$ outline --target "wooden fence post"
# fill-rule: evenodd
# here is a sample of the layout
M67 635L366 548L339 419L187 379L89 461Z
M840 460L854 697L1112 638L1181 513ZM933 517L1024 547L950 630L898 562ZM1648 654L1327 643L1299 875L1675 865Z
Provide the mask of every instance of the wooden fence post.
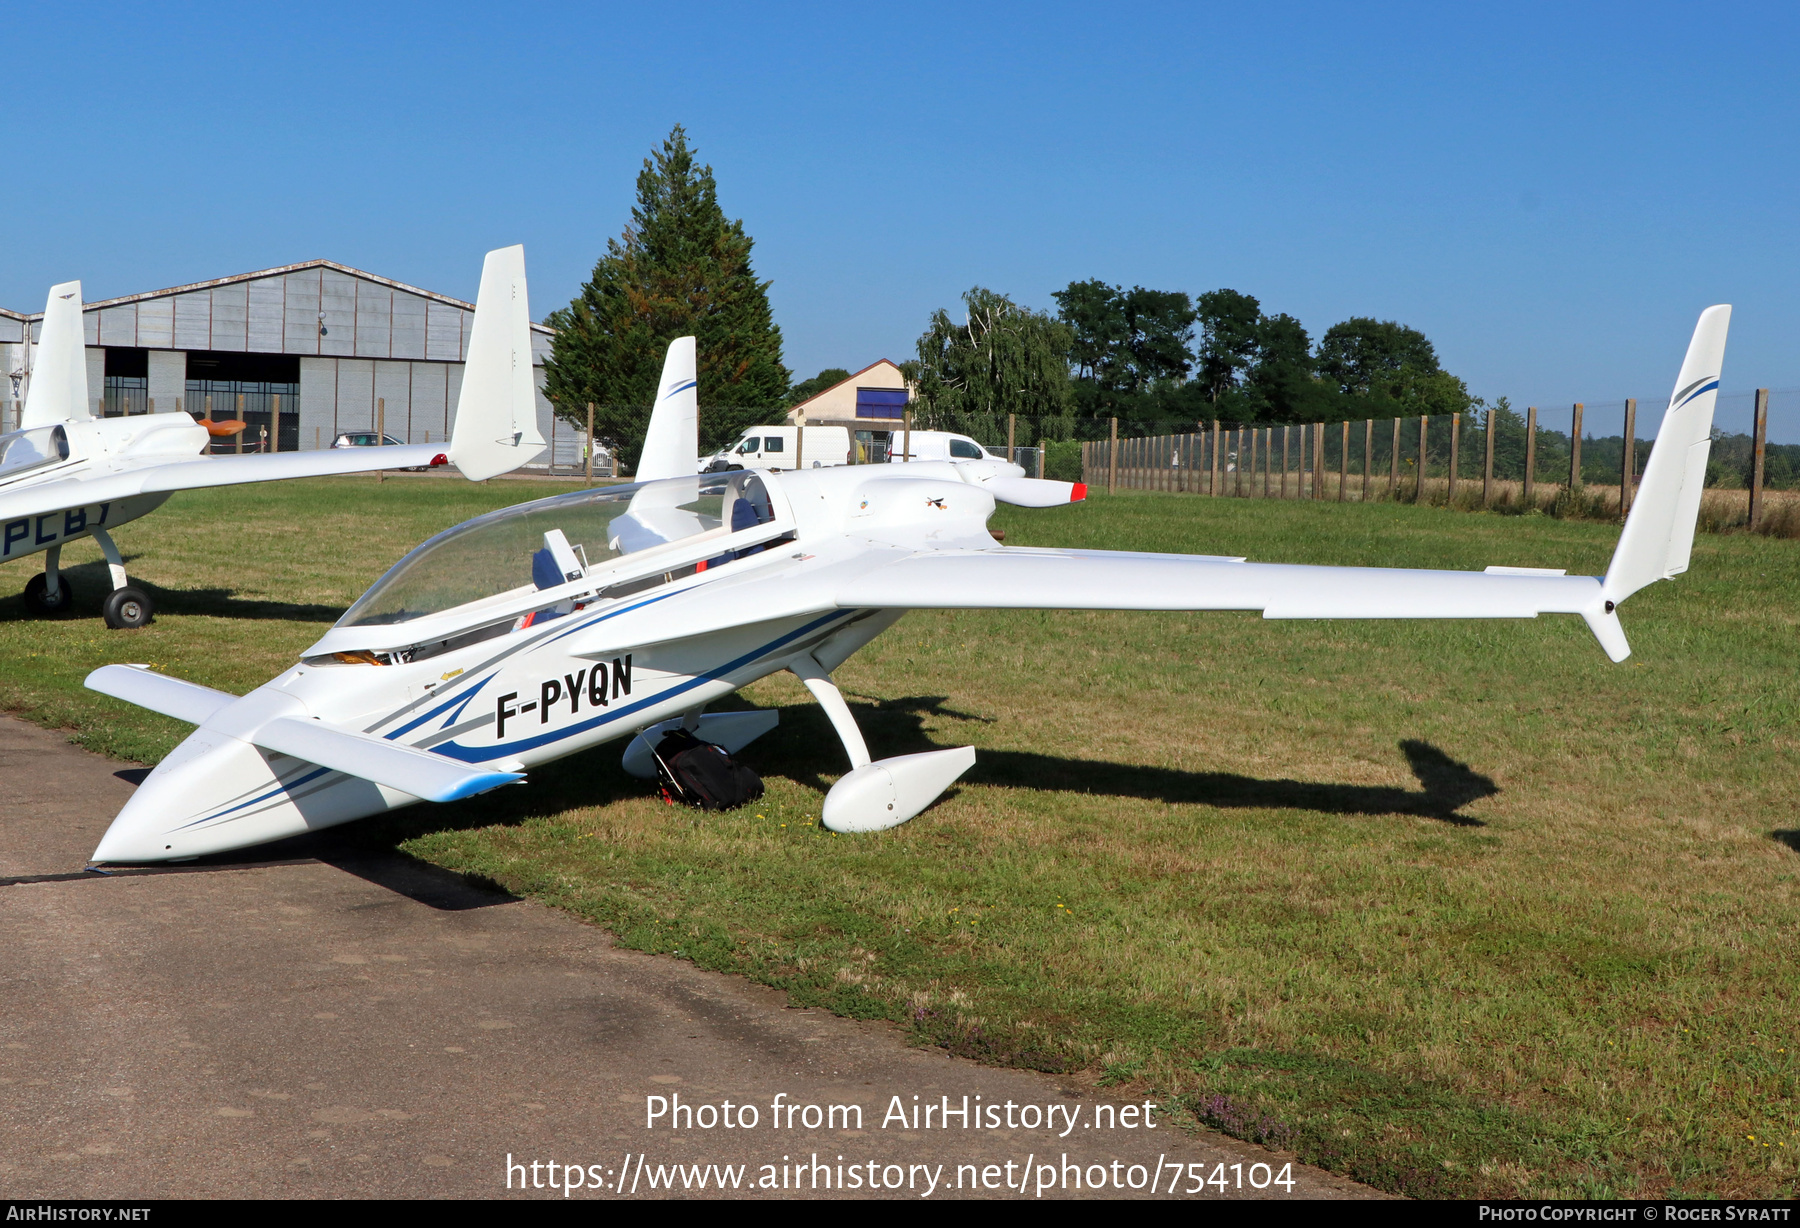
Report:
M1569 490L1572 495L1580 490L1582 485L1581 464L1581 441L1583 425L1583 403L1574 403L1572 411L1571 449L1571 465L1569 483Z
M1340 479L1337 497L1337 501L1342 502L1346 501L1349 469L1348 464L1348 452L1350 433L1349 420L1344 420L1341 424L1340 459Z
M1009 413L1007 431L1007 459L1009 463L1016 463L1015 446L1016 413Z
M1425 471L1428 453L1428 428L1429 416L1421 415L1419 421L1418 472L1415 487L1415 503L1424 502Z
M1625 403L1624 437L1621 471L1620 515L1622 520L1628 515L1632 499L1632 489L1635 477L1635 423L1637 403L1635 398L1628 398Z
M1522 501L1525 505L1525 510L1530 510L1534 493L1537 440L1537 407L1531 406L1527 411L1525 472L1523 480Z
M1117 417L1110 418L1109 432L1107 491L1109 496L1115 493L1117 478Z
M1389 498L1398 501L1399 483L1399 460L1401 437L1401 419L1396 417L1393 421L1390 460L1389 489Z
M1365 420L1364 460L1360 496L1361 501L1369 501L1373 444L1373 418Z
M1313 498L1322 500L1324 496L1324 452L1323 447L1324 423L1315 423L1313 429Z
M385 446L385 398L377 398L377 427L376 432L377 436L376 447ZM385 470L377 470L377 476L378 482L385 482Z
M903 411L903 453L902 460L909 463L912 459L910 449L910 437L912 417L912 411L908 408Z
M1038 442L1037 469L1036 477L1041 480L1046 477L1047 447L1049 440L1041 437ZM1081 476L1085 478L1085 473Z
M269 452L279 452L279 429L281 410L281 394L273 394L271 416L271 423L269 437Z
M1491 407L1487 413L1485 427L1483 491L1482 496L1482 505L1484 509L1491 505L1491 492L1492 488L1495 434L1495 414Z
M1449 471L1447 491L1447 507L1453 506L1455 497L1459 463L1459 453L1461 412L1452 416Z
M591 486L593 481L594 437L594 426L595 408L594 403L588 401L587 406L585 474L584 480L586 485Z
M1209 490L1209 496L1217 496L1219 492L1221 425L1220 420L1216 418L1212 420Z
M1763 388L1755 391L1752 469L1749 498L1748 527L1753 532L1759 527L1762 516L1769 389Z

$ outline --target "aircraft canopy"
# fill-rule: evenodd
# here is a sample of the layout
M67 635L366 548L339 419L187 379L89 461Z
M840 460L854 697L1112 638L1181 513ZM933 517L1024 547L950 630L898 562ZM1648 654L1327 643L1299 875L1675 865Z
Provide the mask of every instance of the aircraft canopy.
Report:
M561 584L564 574L561 565L545 570L553 548L546 534L556 533L581 560L583 574L590 577L620 559L729 525L732 531L769 520L773 514L765 486L754 474L734 473L681 478L565 494L492 512L436 535L406 555L343 615L338 628L401 623L549 585L546 578Z

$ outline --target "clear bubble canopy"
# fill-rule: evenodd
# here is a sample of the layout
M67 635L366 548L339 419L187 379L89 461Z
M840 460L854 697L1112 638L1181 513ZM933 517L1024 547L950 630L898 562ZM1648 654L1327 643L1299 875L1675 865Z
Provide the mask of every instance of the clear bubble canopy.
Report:
M574 492L491 512L436 535L407 554L348 609L337 627L392 625L545 588L545 561L563 544L578 560L579 573L589 577L639 553L725 528L738 531L773 520L773 510L763 482L753 474L733 472ZM550 576L558 584L566 574L559 564Z

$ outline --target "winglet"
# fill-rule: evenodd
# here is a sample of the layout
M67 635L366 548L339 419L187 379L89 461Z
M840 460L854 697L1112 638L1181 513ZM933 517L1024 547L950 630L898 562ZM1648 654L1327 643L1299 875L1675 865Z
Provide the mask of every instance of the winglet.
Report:
M1729 304L1708 307L1700 316L1636 496L1602 586L1607 612L1645 585L1680 574L1688 568L1710 450L1711 431L1731 312Z
M695 337L677 337L670 342L636 477L642 481L694 476L698 468L697 407L697 362Z
M74 281L54 286L49 290L20 428L33 428L93 418L89 401L80 281Z
M490 251L485 259L448 457L468 479L479 481L513 470L535 458L546 446L538 426L523 245Z

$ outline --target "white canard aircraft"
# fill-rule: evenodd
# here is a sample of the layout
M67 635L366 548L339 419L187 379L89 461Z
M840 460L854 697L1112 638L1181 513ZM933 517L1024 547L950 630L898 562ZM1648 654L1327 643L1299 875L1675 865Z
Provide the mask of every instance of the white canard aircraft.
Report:
M1605 577L1501 566L1477 572L1256 564L1238 558L999 546L986 527L997 500L1039 508L1083 498L1080 485L1031 479L1003 461L940 462L695 475L694 340L672 344L636 484L551 497L481 516L428 540L398 561L293 668L242 698L128 665L107 665L87 677L88 687L200 726L146 778L93 853L99 864L177 860L259 844L415 803L458 799L519 780L529 768L613 739L630 739L623 766L638 776L654 775L650 744L678 724L733 753L777 723L773 711L702 713L705 706L774 671L794 672L826 710L852 768L825 795L821 820L834 831L878 831L914 817L975 762L971 746L873 761L830 672L912 608L1068 608L1142 610L1260 610L1265 618L1530 618L1542 613L1580 614L1615 662L1630 653L1615 608L1636 590L1688 567L1730 310L1720 305L1702 313L1633 507Z
M180 411L121 417L93 417L87 383L80 282L63 283L50 290L19 429L0 436L0 563L45 552L45 571L29 580L23 595L27 608L42 615L68 609L74 596L59 567L62 547L85 536L97 541L109 565L113 588L103 604L103 616L111 628L141 627L151 619L151 598L131 585L110 530L153 511L178 490L315 476L453 464L468 478L479 481L511 470L539 455L545 446L536 419L523 247L490 251L485 262L450 446L423 445L228 456L202 455L211 436L191 415Z

